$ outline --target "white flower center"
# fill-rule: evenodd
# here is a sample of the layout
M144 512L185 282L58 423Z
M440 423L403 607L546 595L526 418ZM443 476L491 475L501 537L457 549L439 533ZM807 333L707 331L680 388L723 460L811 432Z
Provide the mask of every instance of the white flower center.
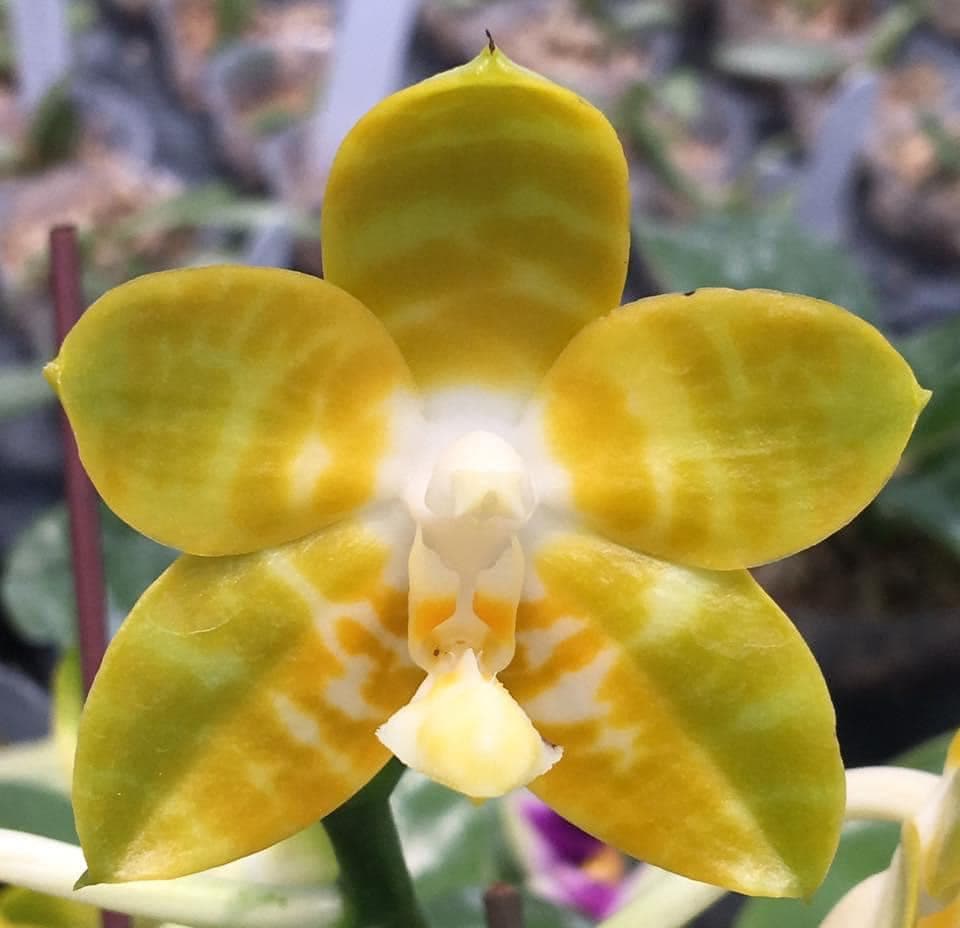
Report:
M378 737L401 761L450 787L477 798L501 795L546 772L560 756L560 750L543 742L528 717L495 677L514 658L516 614L524 586L525 557L516 533L530 519L536 504L533 484L523 459L507 440L487 430L473 430L459 436L436 453L427 474L411 481L407 501L418 528L409 559L409 615L408 638L411 656L429 674L413 699L378 730Z

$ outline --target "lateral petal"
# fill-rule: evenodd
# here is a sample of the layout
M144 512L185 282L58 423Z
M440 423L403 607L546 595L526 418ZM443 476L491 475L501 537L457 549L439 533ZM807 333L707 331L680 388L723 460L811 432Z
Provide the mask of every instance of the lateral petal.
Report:
M274 844L335 809L369 780L390 756L374 735L375 729L412 696L423 673L410 663L406 643L403 562L412 532L404 516L342 523L284 547L250 555L214 559L186 556L175 562L141 598L109 648L81 719L74 783L75 819L89 868L87 883L176 877L221 864Z
M322 235L325 278L358 297L380 317L399 344L420 385L430 389L468 383L528 392L581 325L619 303L627 270L629 207L626 161L615 132L602 114L576 95L509 61L499 50L485 50L474 61L390 96L359 121L344 141L331 170L324 201Z
M278 269L220 266L148 274L108 292L84 314L47 370L73 426L84 465L105 501L135 528L163 543L199 555L239 554L291 541L331 522L388 491L391 456L397 453L406 426L402 411L411 409L409 372L395 345L377 320L349 294L317 278Z
M759 290L702 289L688 295L674 294L641 300L592 323L575 338L548 373L533 413L540 418L546 449L559 465L559 479L542 489L545 502L575 509L592 529L636 549L668 560L715 569L743 568L776 559L814 544L845 524L866 506L892 474L929 393L919 387L908 365L875 328L832 304L806 297Z
M585 534L561 533L545 537L534 558L541 594L523 603L518 617L517 656L501 678L544 737L564 749L563 759L530 787L558 812L584 830L638 858L697 880L753 895L794 896L810 894L824 877L837 845L844 804L844 775L834 731L834 712L820 670L796 629L746 572L714 572L673 566Z

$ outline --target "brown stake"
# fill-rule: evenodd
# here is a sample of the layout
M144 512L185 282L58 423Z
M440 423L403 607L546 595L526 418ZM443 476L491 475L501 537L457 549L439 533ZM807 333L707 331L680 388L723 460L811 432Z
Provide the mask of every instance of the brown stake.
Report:
M88 693L107 646L106 598L97 494L81 466L74 434L61 408L61 428L64 456L66 495L70 520L71 558L78 619L78 637L84 688ZM59 347L83 311L79 253L75 226L56 226L50 233L51 286L54 308L56 342ZM116 913L102 912L102 928L131 928L129 917Z
M498 882L490 886L484 894L484 904L487 928L523 928L524 923L523 912L523 902L521 894L515 886L502 882Z

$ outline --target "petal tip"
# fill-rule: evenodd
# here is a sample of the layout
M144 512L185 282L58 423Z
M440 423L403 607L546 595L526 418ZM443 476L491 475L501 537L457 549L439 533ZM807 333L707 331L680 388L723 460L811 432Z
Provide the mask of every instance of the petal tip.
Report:
M61 364L59 356L45 365L42 370L43 376L55 393L59 395L60 390L61 368Z
M94 877L88 869L78 878L73 887L74 892L88 887L98 885L104 882L109 882Z

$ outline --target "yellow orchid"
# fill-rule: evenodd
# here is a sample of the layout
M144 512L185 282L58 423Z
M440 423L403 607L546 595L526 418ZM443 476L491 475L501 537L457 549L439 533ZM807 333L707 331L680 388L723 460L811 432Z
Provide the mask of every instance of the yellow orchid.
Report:
M849 772L852 817L902 817L901 840L888 869L870 877L850 890L831 911L822 924L822 928L847 928L852 925L868 928L960 928L960 735L959 731L950 743L942 777L917 771L894 768L865 768Z
M472 62L389 97L359 122L340 148L326 190L322 228L326 281L280 270L214 267L148 275L107 293L85 314L47 370L75 429L84 464L108 505L142 533L187 552L143 596L107 652L81 721L74 788L76 819L92 882L168 878L207 868L272 844L341 806L394 755L474 798L499 795L525 783L568 820L627 853L706 882L751 894L803 895L818 885L834 852L843 811L844 783L831 703L817 665L796 630L745 570L816 543L856 515L890 477L927 395L883 336L855 316L819 300L765 291L704 290L643 300L613 312L624 285L629 240L627 166L615 132L598 110L488 48Z

